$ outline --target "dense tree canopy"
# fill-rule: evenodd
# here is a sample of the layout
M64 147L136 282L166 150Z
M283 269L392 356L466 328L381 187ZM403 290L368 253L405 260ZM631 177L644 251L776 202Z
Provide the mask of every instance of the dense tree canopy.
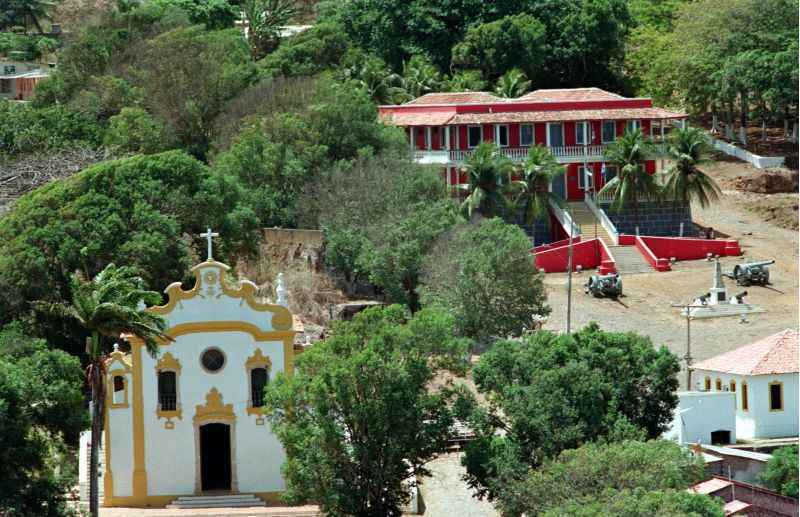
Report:
M798 445L779 448L775 450L767 464L766 469L760 474L760 480L769 487L784 495L795 498L798 498Z
M563 450L577 447L592 440L637 437L657 438L663 432L677 403L676 391L679 366L677 358L664 347L656 349L648 338L636 334L603 332L595 323L569 336L540 331L519 341L499 341L482 356L474 371L474 378L479 391L486 394L490 402L489 409L477 408L472 416L478 437L467 446L465 462L471 483L486 493L495 496L504 485L522 477L532 467L537 467ZM505 434L496 434L502 428Z
M423 303L442 306L451 312L456 318L458 331L463 335L487 344L495 339L521 335L536 328L538 319L549 314L543 282L543 275L537 272L531 252L531 241L518 226L505 223L496 217L473 224L462 224L441 238L425 260L422 293Z
M704 465L700 459L678 444L662 440L646 441L624 441L616 443L591 443L576 449L567 450L535 470L531 470L522 478L499 488L497 505L505 516L568 515L596 516L603 515L664 515L671 516L688 515L721 517L721 504L706 496L685 493L686 488L705 478Z
M316 501L327 515L401 516L401 507L410 497L402 481L426 474L425 464L445 447L453 420L449 405L452 393L448 388L432 391L428 385L441 368L463 369L464 343L453 338L453 319L444 313L426 309L409 319L404 308L395 305L384 309L370 309L357 315L353 322L338 322L331 337L305 352L298 360L295 375L289 379L281 374L266 389L265 410L288 455L283 470L287 483L285 498L291 502Z
M670 24L672 31L653 25L641 25L631 37L631 51L625 59L637 89L662 103L681 104L699 113L710 109L718 113L726 113L730 122L739 113L746 121L751 105L766 104L771 118L783 118L787 109L797 106L797 80L798 4L796 0L734 0L723 2L705 0L683 4Z
M82 393L83 377L79 360L63 351L52 350L44 340L29 338L20 324L16 323L0 330L0 494L0 513L12 517L36 516L55 517L68 514L65 499L66 491L73 481L69 475L74 474L73 459L68 454L67 443L76 443L78 434L88 425Z
M111 262L123 265L135 265L140 269L149 287L159 291L176 279L183 279L192 261L189 254L194 237L210 225L223 234L218 253L221 259L233 251L253 244L252 236L258 225L254 212L242 203L243 191L234 179L213 173L198 161L179 151L165 153L131 158L96 165L62 182L52 183L20 199L11 213L0 219L0 284L6 295L2 297L0 312L5 321L25 315L34 300L60 301L69 299L68 275L78 269L91 277ZM67 344L71 350L82 354L82 340L75 338ZM50 328L56 335L60 331L58 326Z

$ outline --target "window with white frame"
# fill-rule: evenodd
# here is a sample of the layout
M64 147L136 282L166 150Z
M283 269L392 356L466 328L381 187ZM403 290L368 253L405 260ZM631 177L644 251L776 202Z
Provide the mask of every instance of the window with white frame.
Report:
M616 137L616 121L611 120L607 120L602 122L602 143L609 143L614 141Z
M576 132L576 145L588 145L590 137L589 132L589 126L588 122L576 122L575 126Z
M476 147L482 140L482 130L481 126L468 126L467 133L468 147L471 148Z
M639 120L629 120L627 121L626 130L629 132L633 132L641 129L641 121Z
M547 123L547 143L549 147L560 147L564 145L563 125L560 123Z
M507 147L509 144L509 125L495 125L495 141L498 146L503 147Z
M520 146L532 146L534 141L534 129L532 124L522 124L520 127Z

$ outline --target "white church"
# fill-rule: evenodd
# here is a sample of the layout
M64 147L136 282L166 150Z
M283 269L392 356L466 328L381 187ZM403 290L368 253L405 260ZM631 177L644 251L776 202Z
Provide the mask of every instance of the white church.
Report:
M256 301L256 284L246 280L232 281L227 274L229 267L211 259L211 233L209 229L208 260L194 267L195 286L184 291L178 281L167 287L168 303L147 309L164 317L168 323L167 334L175 340L161 343L157 358L150 357L140 340L129 336L130 353L114 350L107 363L106 417L103 440L103 465L101 482L104 506L157 507L210 506L212 496L223 495L225 506L253 506L276 502L285 487L280 470L286 454L262 413L264 386L278 373L292 374L295 353L293 316L287 308L285 290L279 280L275 305Z

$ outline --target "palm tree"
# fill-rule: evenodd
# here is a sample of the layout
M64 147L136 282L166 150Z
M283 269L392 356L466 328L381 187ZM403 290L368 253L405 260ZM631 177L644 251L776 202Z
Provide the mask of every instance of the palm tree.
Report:
M463 202L462 207L470 218L475 210L488 217L493 217L499 215L505 215L508 204L505 195L509 189L513 167L512 163L508 158L501 154L498 148L491 142L483 142L474 149L465 166L468 178L468 183L459 187L468 190L470 193Z
M165 332L166 322L162 317L144 310L145 304L157 304L162 299L158 293L144 289L144 283L131 267L116 267L113 263L109 265L88 282L75 273L70 279L71 303L56 304L39 302L39 306L50 313L76 321L90 333L86 349L90 364L87 370L87 379L92 389L92 425L90 463L90 512L93 517L98 517L98 455L101 425L105 403L105 362L107 358L109 340L119 339L121 334L133 335L142 340L147 351L154 356L158 353L158 340L171 339Z
M498 79L495 91L499 96L506 98L516 98L521 96L527 92L530 88L531 82L521 70L517 69L512 69Z
M361 63L356 64L345 70L345 76L353 80L377 103L382 104L386 104L394 102L396 98L404 93L403 89L400 85L402 84L402 78L397 74L391 72L385 65L381 59L371 57L366 59Z
M666 178L665 191L670 198L678 202L689 203L693 200L697 201L702 208L719 199L722 191L713 179L696 167L706 161L706 156L709 151L710 147L707 137L700 128L688 128L673 130L668 138L667 152L674 163L666 172Z
M414 55L403 67L402 84L405 100L410 100L431 92L437 91L440 87L442 82L439 72L435 66L427 59L419 55Z
M523 163L521 169L522 179L511 182L518 194L514 204L518 207L524 205L524 220L526 224L533 226L535 240L535 221L543 219L549 228L550 223L549 210L552 203L563 208L566 204L564 199L550 190L550 185L555 178L565 173L564 167L558 164L555 158L546 147L538 145L529 150L528 158Z
M620 211L623 207L632 206L635 214L635 219L638 224L638 215L639 201L643 198L656 198L660 191L653 176L645 170L644 161L654 153L654 147L651 141L645 137L639 129L631 132L627 131L604 151L605 160L617 165L618 171L617 175L606 183L597 195L609 192L613 193L612 209Z

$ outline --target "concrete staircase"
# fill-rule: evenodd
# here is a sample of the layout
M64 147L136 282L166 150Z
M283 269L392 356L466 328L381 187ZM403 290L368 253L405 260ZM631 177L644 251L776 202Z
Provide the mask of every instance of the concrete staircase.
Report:
M614 245L613 241L592 212L583 201L568 203L570 212L575 222L580 226L581 232L581 240L584 241L595 238L595 234L600 239L609 247Z
M650 272L654 270L635 246L610 246L609 250L615 261L617 272L621 274L630 274Z
M266 507L266 502L251 494L231 494L229 495L186 496L179 497L166 507L170 509L214 508L258 507Z

